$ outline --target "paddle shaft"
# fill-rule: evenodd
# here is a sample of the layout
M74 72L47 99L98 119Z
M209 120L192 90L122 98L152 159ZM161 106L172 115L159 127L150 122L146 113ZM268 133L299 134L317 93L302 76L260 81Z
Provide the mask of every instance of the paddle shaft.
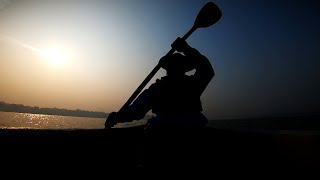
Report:
M124 105L121 108L118 112L119 113L121 113L125 111L135 99L140 93L143 89L153 77L158 71L161 67L158 62L158 64L155 67L144 80L140 85L134 92ZM184 40L186 40L197 28L194 26L181 38ZM166 55L166 56L170 54L174 53L175 49L172 48Z

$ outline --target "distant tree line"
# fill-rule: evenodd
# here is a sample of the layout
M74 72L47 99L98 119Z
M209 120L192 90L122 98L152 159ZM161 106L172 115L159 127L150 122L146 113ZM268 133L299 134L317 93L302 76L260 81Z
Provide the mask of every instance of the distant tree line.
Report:
M1 101L0 102L0 111L11 112L29 113L36 114L56 115L67 116L86 117L105 118L109 115L103 112L89 111L87 111L78 109L74 110L63 109L57 108L43 108L35 106L34 107L22 105L23 104L12 104Z

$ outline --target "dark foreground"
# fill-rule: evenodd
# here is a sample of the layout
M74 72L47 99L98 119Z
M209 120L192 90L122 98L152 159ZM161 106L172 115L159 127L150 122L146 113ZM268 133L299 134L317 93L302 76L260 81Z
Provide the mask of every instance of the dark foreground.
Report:
M135 128L118 129L80 130L40 130L18 129L0 129L1 164L7 167L29 167L32 162L32 168L50 168L54 167L59 169L74 168L81 170L94 170L98 172L110 173L110 168L123 169L152 170L176 170L174 169L195 170L208 169L214 171L218 169L262 169L274 170L286 168L314 168L319 167L320 161L320 135L316 133L298 133L289 132L280 133L274 132L270 133L258 132L227 130L217 129L211 128L187 130L168 130L149 132L144 131L140 126Z

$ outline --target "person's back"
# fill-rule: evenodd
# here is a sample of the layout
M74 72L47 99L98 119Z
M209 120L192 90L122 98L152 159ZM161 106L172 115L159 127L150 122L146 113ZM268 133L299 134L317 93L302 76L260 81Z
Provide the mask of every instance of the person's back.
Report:
M157 127L170 126L181 126L186 127L203 126L207 123L207 119L201 114L202 108L200 97L197 92L198 90L197 81L191 76L182 76L179 80L171 79L167 76L159 80L152 86L149 89L153 91L152 96L152 112L157 115L157 116L149 120L148 126L151 128Z
M142 119L148 111L152 109L152 113L158 115L148 121L147 126L150 129L168 127L202 127L206 125L208 121L205 116L201 113L202 109L200 97L206 87L214 75L213 69L208 59L202 55L195 49L189 46L185 41L180 38L178 38L171 46L179 52L171 55L165 56L158 62L167 72L167 76L163 77L140 94L138 98L134 101L124 113L118 114L114 112L110 114L106 122L105 126L110 127L119 122L126 122L134 120ZM188 76L185 73L194 69L196 70L194 75Z
M182 114L197 113L202 111L201 102L199 96L197 92L197 81L190 76L183 76L178 80L173 80L168 77L163 78L157 82L159 87L153 95L153 105L152 112L156 114L163 114L167 113L172 114Z

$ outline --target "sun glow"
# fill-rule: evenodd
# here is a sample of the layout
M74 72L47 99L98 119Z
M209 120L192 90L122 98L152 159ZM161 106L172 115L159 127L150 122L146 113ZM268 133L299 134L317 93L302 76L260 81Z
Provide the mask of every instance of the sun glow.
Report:
M49 65L51 66L60 67L60 68L66 66L66 65L70 59L70 56L66 50L58 47L52 47L50 48L44 49L41 51L41 55L47 60Z
M61 68L64 67L70 62L71 58L71 49L66 47L68 46L64 46L64 43L51 43L43 47L48 47L46 48L39 48L23 42L10 36L4 34L0 34L0 38L2 38L9 41L21 46L22 47L32 51L43 57L41 58L47 61L49 66L53 67L57 67Z

